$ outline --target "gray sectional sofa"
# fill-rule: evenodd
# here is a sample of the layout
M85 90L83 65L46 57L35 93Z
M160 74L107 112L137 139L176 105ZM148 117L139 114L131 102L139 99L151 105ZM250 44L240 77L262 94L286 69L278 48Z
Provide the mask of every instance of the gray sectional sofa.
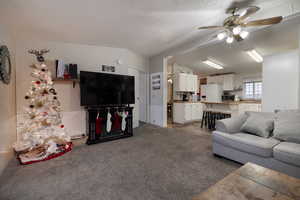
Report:
M300 137L300 112L296 111L290 111L292 112L270 113L259 113L249 112L234 118L222 120L216 122L216 131L213 132L213 153L220 156L242 163L250 162L288 174L288 175L300 178L300 143L297 133ZM243 132L243 127L250 116L258 121L254 124L252 122L252 126L256 125L257 129L261 129L264 131L270 131L270 135L266 137L259 134L255 134L247 132ZM269 130L269 127L264 127L263 123L267 118L273 122L273 128ZM287 134L281 134L287 132Z

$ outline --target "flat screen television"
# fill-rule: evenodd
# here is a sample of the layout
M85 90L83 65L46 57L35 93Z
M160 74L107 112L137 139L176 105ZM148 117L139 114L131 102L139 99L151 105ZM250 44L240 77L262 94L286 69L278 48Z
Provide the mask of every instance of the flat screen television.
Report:
M89 72L85 71L80 71L80 88L81 102L81 106L92 106L111 105L135 104L135 87L134 76L119 75L104 73Z

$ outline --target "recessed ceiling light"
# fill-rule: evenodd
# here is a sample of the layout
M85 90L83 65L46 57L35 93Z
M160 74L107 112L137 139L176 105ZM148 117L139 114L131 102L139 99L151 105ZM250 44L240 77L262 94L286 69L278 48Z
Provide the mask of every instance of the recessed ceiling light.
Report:
M202 62L205 64L207 64L207 65L216 69L223 69L223 65L222 67L221 65L214 62L210 60L206 60Z
M263 58L257 51L253 49L253 50L246 51L247 54L254 60L259 63L263 62Z

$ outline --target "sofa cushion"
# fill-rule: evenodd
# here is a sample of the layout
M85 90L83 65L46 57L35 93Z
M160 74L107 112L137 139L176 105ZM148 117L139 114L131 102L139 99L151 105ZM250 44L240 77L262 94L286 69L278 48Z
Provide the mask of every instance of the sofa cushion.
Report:
M273 153L273 147L280 143L281 142L273 138L263 138L258 136L252 135L246 133L242 133L230 134L218 131L214 131L213 134L213 141L221 144L225 146L229 147L245 152L253 154L264 157L272 157Z
M300 167L300 144L285 142L281 142L281 143L274 147L273 151L274 157L275 159L286 163L295 165Z
M273 134L275 138L284 141L289 142L300 143L300 112L279 112L276 117L276 118L274 122L274 130Z
M241 132L245 132L253 134L261 137L268 138L272 132L274 127L274 120L272 119L266 118L259 115L258 116L250 115L241 128Z
M245 114L241 114L243 115L238 115L238 116L216 121L216 126L215 126L217 131L219 131L229 133L236 133L240 132L241 127L247 119L249 117Z

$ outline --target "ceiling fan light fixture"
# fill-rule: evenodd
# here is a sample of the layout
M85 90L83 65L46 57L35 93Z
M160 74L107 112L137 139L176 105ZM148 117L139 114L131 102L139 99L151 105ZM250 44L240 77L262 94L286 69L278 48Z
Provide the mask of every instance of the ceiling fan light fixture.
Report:
M204 61L203 62L203 63L209 66L219 70L222 69L224 69L222 68L224 67L219 64L210 60L206 60Z
M257 51L253 49L253 50L246 51L247 54L254 60L259 63L262 63L263 62L263 58Z
M217 35L218 40L222 40L226 37L226 33L224 32L222 32Z
M250 33L246 31L242 31L240 34L240 37L243 39L247 38L249 34Z
M233 43L234 39L232 36L228 36L230 37L227 37L226 42L229 44Z
M236 35L240 34L242 30L240 26L235 26L237 27L234 27L232 31L234 35Z

